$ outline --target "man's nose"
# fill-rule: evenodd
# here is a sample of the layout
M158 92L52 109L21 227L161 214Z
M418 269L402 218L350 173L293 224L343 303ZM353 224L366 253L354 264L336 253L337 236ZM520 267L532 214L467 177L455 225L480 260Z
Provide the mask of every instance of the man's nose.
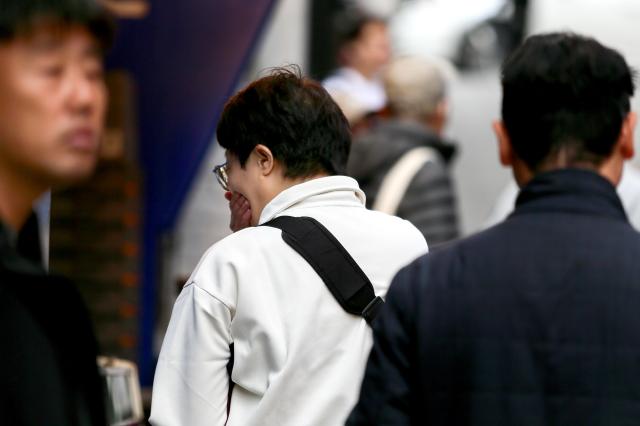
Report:
M89 75L81 70L76 70L69 75L67 99L68 106L75 112L85 114L89 114L95 110L100 99L102 88L102 81Z

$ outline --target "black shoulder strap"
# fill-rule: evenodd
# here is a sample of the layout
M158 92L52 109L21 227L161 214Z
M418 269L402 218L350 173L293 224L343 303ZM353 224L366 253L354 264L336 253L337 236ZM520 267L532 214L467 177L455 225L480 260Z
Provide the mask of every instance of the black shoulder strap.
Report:
M335 298L344 310L352 314L364 317L369 324L374 319L384 301L375 295L373 287L370 281L352 257L340 243L324 226L314 219L309 217L279 216L267 222L261 226L271 226L282 230L282 238L309 263L322 279Z

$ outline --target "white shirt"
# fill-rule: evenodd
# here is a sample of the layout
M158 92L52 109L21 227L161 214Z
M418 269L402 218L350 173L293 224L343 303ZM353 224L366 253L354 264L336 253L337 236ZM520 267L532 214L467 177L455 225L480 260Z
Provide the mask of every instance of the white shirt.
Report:
M338 69L335 73L331 75L322 82L323 86L334 99L341 99L346 96L350 102L359 106L366 112L375 112L381 110L386 104L386 95L383 84L379 78L368 79L359 72L351 68L344 67Z
M640 171L632 165L625 163L621 179L617 189L617 193L621 200L630 223L636 230L640 230ZM491 212L483 227L489 227L505 219L514 208L516 199L519 192L516 182L512 179L500 194Z
M251 227L235 233L212 246L204 255L177 299L159 358L154 383L151 420L152 425L223 425L226 420L228 381L226 367L230 354L229 345L234 342L233 391L228 425L342 425L358 397L361 380L371 344L371 331L365 320L344 311L309 264L282 240L280 230L269 227ZM344 246L370 279L377 295L384 296L392 277L400 268L428 250L422 234L406 220L365 209L365 198L355 180L341 175L316 179L291 187L278 195L263 209L260 224L280 215L313 217L325 225Z

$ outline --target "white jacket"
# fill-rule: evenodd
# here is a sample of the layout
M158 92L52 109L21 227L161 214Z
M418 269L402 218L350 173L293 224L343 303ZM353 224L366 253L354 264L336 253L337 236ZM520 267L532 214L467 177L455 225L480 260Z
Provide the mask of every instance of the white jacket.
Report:
M342 67L337 70L322 82L323 86L335 100L340 100L343 95L353 104L362 108L364 112L375 112L384 108L387 102L385 90L381 79L377 77L369 79L356 70L348 67Z
M226 420L228 381L226 367L230 354L229 346L233 341L235 357L232 376L234 386L228 425L342 425L358 397L361 380L371 344L371 331L364 319L344 312L320 278L304 259L281 239L280 230L269 227L251 227L235 233L212 246L204 255L177 299L159 358L155 376L151 420L152 425L224 425ZM341 175L311 180L283 191L266 206L260 218L260 224L280 215L309 216L319 220L342 243L370 279L377 295L384 296L392 278L400 268L428 250L421 233L407 221L365 209L363 193L353 179Z

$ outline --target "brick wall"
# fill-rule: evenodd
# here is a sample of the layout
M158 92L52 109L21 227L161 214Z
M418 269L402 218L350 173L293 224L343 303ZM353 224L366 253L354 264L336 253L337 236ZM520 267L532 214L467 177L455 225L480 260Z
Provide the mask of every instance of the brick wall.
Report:
M93 318L102 353L133 360L137 360L137 352L140 252L140 231L139 227L140 197L139 177L135 169L124 162L108 162L100 165L93 179L81 187L53 194L51 209L50 268L53 273L60 273L74 280L86 300Z
M49 263L51 272L65 275L75 281L86 301L93 319L102 354L116 356L135 361L138 355L139 304L141 259L141 173L135 157L135 118L133 104L134 89L127 74L115 72L109 75L107 80L110 94L110 103L107 120L107 129L97 170L91 179L79 186L52 194L50 221L50 256Z

